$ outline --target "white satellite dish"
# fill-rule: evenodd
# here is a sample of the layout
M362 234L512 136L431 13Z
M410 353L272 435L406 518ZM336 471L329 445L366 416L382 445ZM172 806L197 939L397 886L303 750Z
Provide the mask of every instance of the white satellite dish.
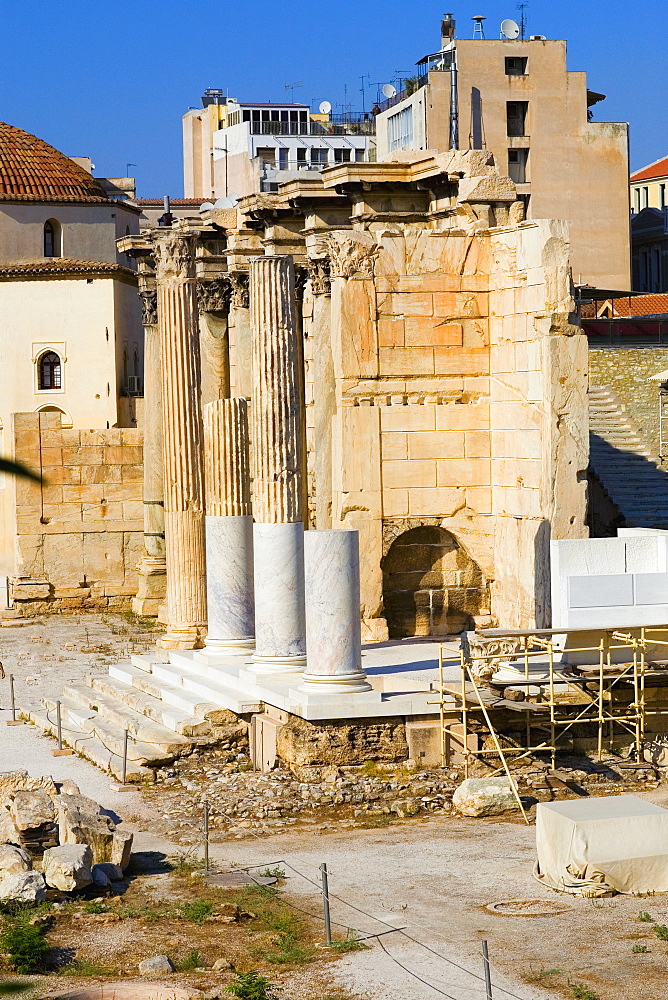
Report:
M201 213L212 210L214 208L214 204L209 201L205 201L207 202L202 203L199 209L200 214Z
M232 203L233 207L236 206L239 201L240 196L233 192L230 192L227 197Z
M516 21L510 19L506 19L502 21L500 28L502 37L511 40L517 39L520 34L520 28Z
M222 197L218 198L214 204L214 209L230 209L236 207L237 200L230 197Z
M332 106L330 102L325 100L319 106L319 110L320 114L327 115L332 111Z
M397 92L396 88L391 84L385 84L382 88L382 92L385 98L390 99L396 96Z

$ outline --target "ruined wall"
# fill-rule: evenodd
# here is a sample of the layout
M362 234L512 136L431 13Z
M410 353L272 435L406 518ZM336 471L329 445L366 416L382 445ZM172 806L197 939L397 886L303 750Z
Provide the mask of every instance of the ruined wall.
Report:
M137 567L143 551L143 463L142 432L135 429L83 430L62 428L59 413L17 413L13 415L13 455L44 477L41 485L22 480L6 480L15 536L15 572L10 581L10 598L28 615L51 609L128 607L137 589Z
M589 352L589 379L591 384L608 386L616 393L638 425L648 446L655 455L659 455L659 421L658 402L659 398L658 383L651 380L651 376L668 369L668 347L649 345L637 348L630 347L600 348L591 346Z

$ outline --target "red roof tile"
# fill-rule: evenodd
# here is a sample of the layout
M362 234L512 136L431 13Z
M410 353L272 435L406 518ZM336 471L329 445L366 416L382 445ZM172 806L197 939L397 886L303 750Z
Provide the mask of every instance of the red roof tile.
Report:
M97 274L102 276L120 274L136 276L136 272L116 263L89 261L54 257L5 263L0 263L0 276L14 276L44 274Z
M635 182L663 177L668 177L668 157L665 157L649 165L636 172L631 174L631 181Z
M44 141L20 129L5 123L0 123L0 200L59 202L107 202L109 198L97 180L72 160Z

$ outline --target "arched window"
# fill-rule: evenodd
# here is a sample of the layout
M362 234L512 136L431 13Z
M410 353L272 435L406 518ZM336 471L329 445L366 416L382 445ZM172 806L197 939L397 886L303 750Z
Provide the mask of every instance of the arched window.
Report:
M50 219L45 222L43 231L44 247L44 257L58 257L62 256L61 238L61 228L59 223L54 219Z
M59 389L62 387L61 360L58 354L52 351L48 351L40 357L38 364L38 386L40 390L48 390Z

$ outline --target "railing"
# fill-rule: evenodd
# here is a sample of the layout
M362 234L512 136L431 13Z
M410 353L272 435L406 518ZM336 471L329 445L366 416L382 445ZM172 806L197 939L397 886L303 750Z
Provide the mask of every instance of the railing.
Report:
M337 115L332 115L329 121L288 122L280 121L249 121L251 135L293 136L320 135L375 135L375 120L371 113L346 113Z

